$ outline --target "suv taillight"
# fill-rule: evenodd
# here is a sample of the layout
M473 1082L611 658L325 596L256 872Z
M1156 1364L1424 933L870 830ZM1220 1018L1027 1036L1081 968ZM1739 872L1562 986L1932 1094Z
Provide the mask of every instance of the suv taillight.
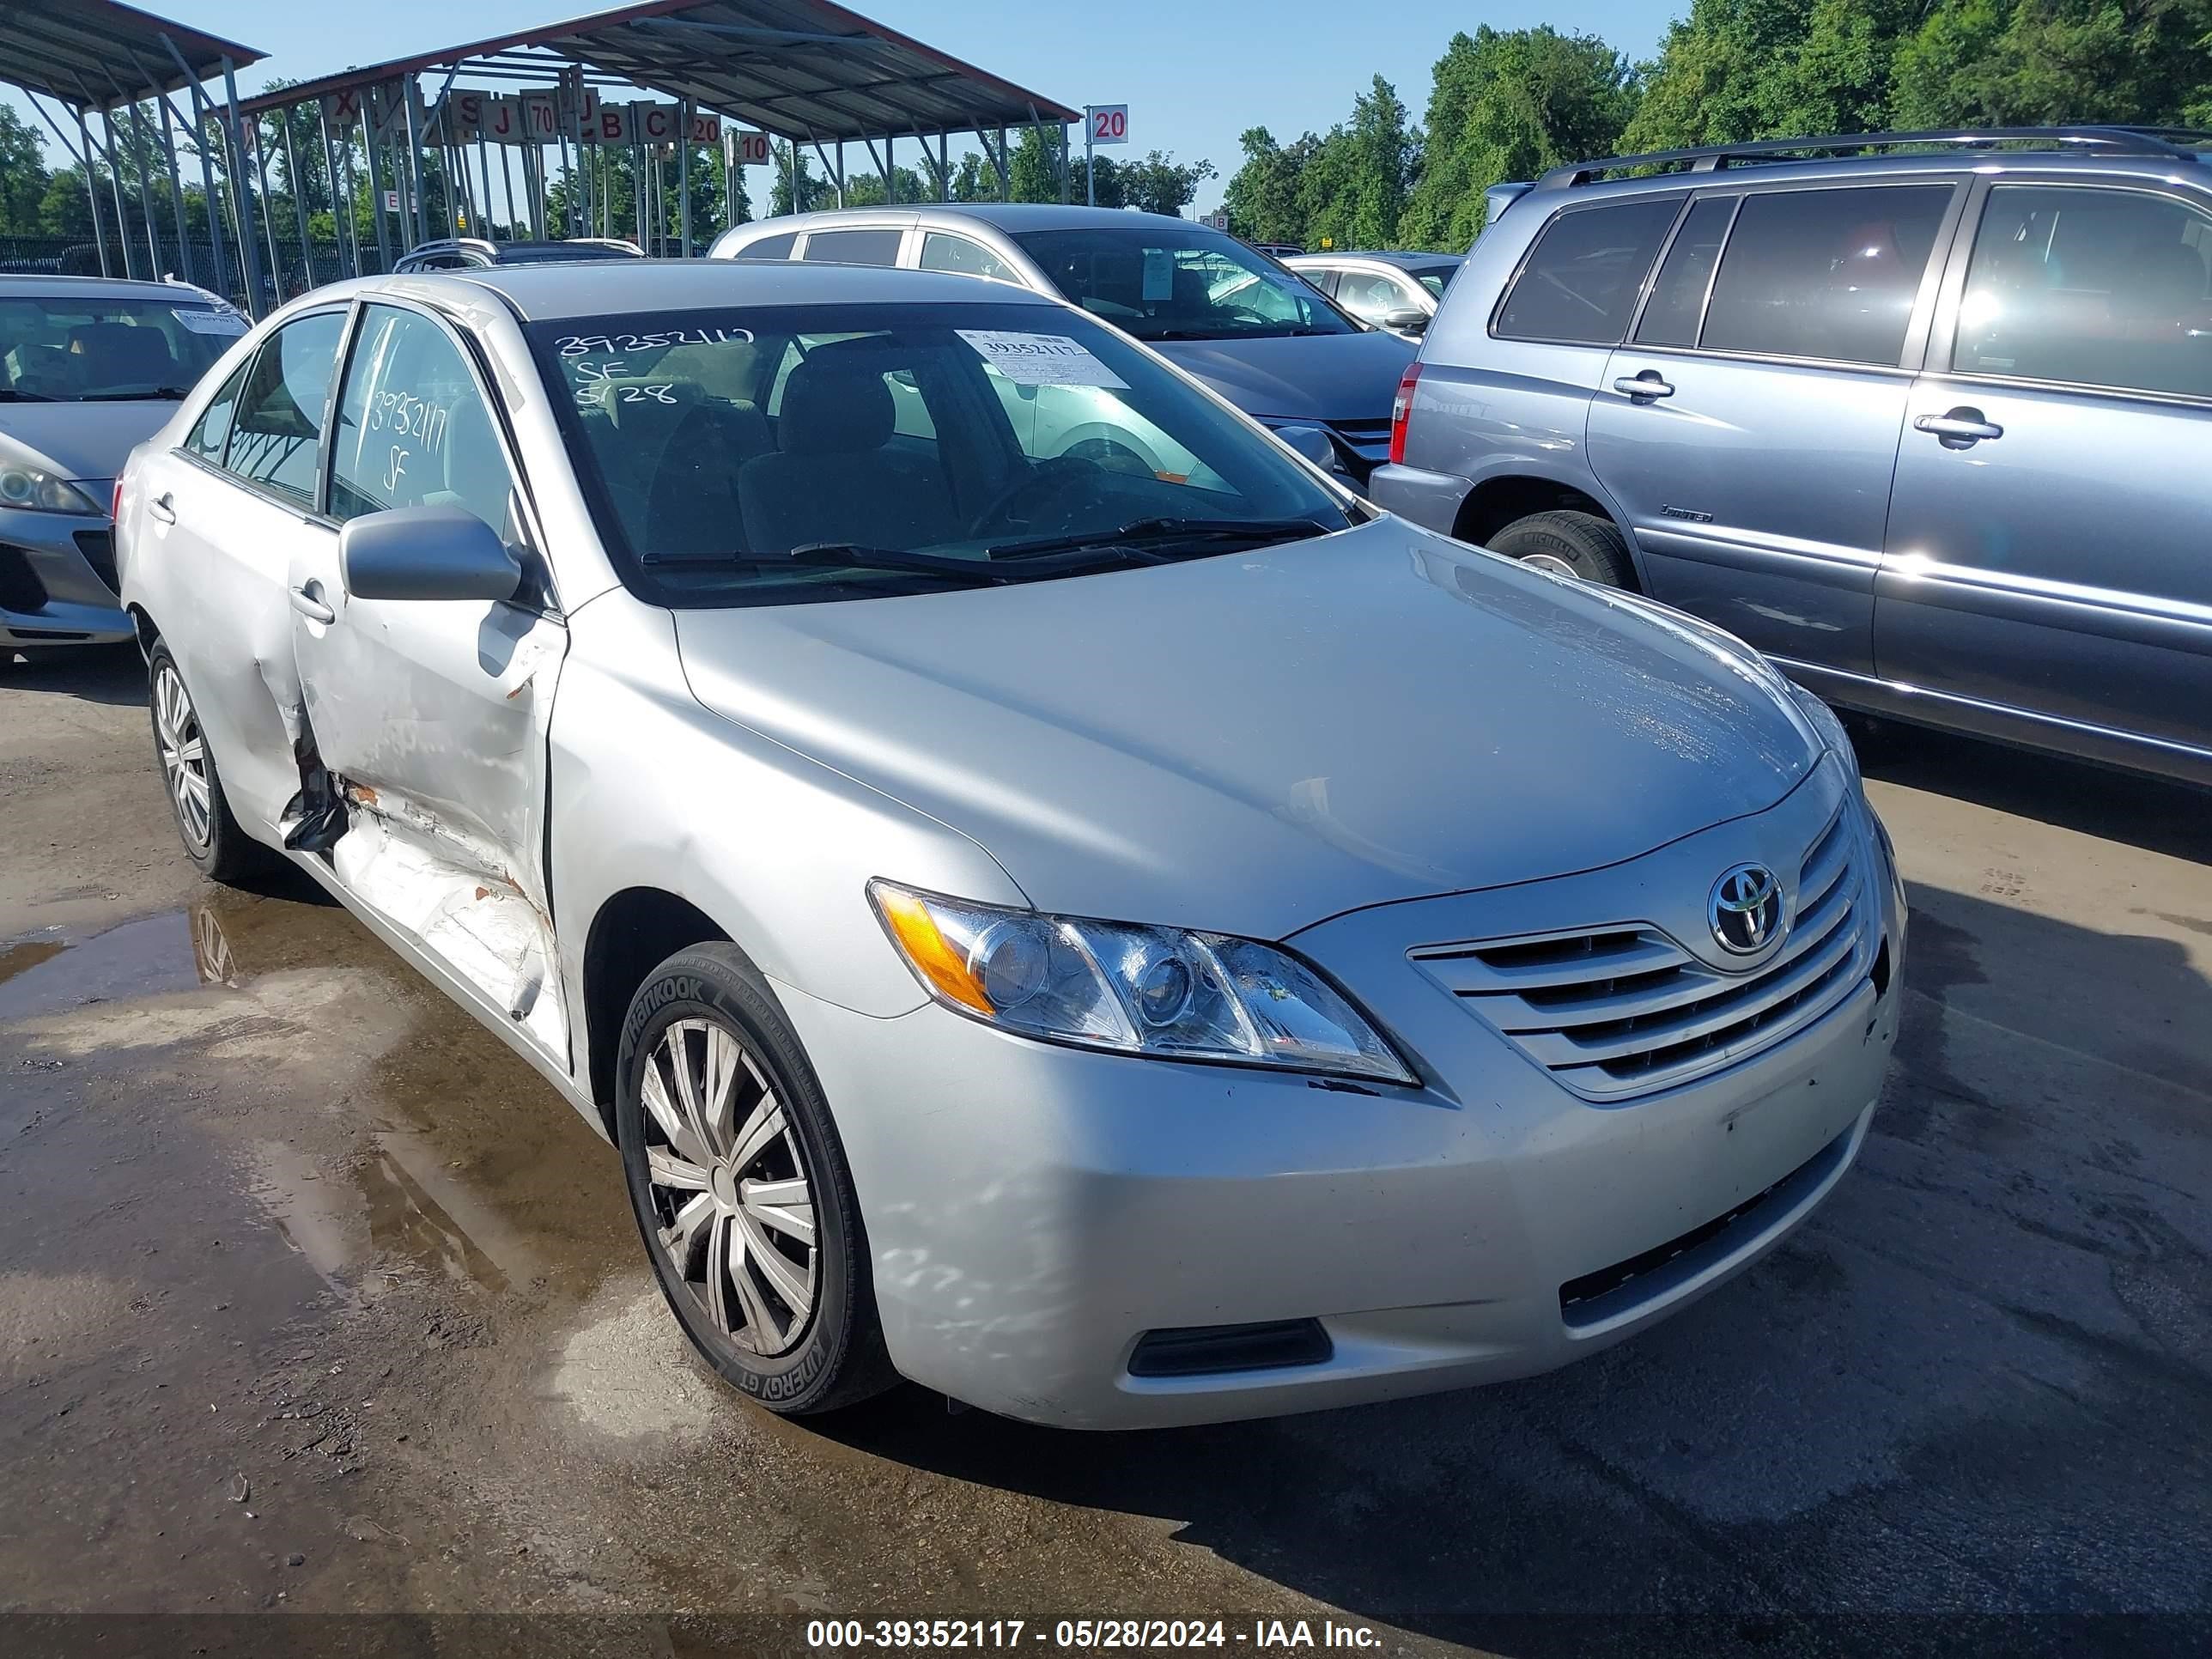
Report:
M1407 366L1398 386L1392 406L1388 461L1393 465L1401 465L1404 461L1408 425L1421 367L1417 360Z

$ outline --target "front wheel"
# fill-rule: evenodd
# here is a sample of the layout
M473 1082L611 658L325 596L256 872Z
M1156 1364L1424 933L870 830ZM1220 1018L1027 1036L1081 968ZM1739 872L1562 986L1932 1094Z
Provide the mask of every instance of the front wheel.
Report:
M617 1134L635 1213L660 1289L693 1345L726 1380L771 1410L791 1416L825 1411L863 1400L895 1382L877 1321L865 1236L844 1153L822 1091L794 1033L744 957L728 945L702 945L672 956L650 975L632 1000L617 1057Z
M1575 577L1604 586L1634 589L1633 569L1626 542L1618 528L1606 518L1577 511L1555 510L1529 515L1509 524L1485 544L1491 550L1559 575Z

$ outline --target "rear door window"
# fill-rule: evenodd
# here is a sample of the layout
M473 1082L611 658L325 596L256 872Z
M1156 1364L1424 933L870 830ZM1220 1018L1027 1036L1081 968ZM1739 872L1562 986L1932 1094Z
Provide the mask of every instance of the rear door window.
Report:
M308 507L314 505L321 459L325 419L334 367L346 319L343 310L311 314L283 326L269 338L255 358L238 400L226 459L227 470L239 477Z
M1004 263L984 246L965 237L933 231L924 235L918 262L920 268L1005 280L1012 276Z
M1636 340L1642 344L1686 347L1696 346L1713 270L1739 198L1731 196L1702 198L1693 207L1672 243L1637 329Z
M185 450L219 467L222 464L240 390L252 364L251 360L233 373L208 404L185 440Z
M805 262L822 262L879 266L895 265L903 233L899 228L883 228L817 231L809 236L802 258Z
M1974 240L1952 364L1955 372L2212 398L2212 216L2174 198L2143 191L2002 185L1991 190Z
M1896 365L1938 228L1953 192L1949 184L1776 191L1746 195L1728 240L1698 340L1705 349L1879 365Z
M1547 342L1612 345L1621 342L1645 276L1681 204L1679 194L1638 198L1618 204L1562 212L1544 229L1498 314L1492 332L1499 337Z
M785 233L762 238L740 248L734 256L738 259L769 261L789 259L797 240L797 233Z

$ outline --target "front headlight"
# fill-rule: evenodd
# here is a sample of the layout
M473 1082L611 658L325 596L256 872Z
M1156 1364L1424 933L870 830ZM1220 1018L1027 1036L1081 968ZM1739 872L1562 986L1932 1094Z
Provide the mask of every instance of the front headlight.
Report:
M0 508L99 516L102 509L76 486L40 468L21 462L0 459Z
M886 930L921 981L939 1001L959 1012L1019 1034L1123 1053L1219 1061L1414 1083L1411 1072L1368 1021L1315 971L1285 951L1255 941L1209 933L1052 916L945 898L878 879L867 890Z
M1788 687L1799 708L1825 746L1838 757L1855 787L1861 782L1860 767L1856 752L1848 733L1832 708L1815 695L1793 682Z

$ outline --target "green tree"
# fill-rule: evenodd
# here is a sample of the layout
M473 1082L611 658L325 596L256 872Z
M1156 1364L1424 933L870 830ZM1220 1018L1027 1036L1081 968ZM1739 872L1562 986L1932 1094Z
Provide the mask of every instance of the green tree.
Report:
M884 204L889 199L881 173L866 166L847 170L844 200L847 206L868 206ZM893 169L898 202L903 204L935 200L937 193L933 175L925 175L920 169L902 164L895 164Z
M770 195L769 216L781 216L799 211L810 211L835 205L835 184L826 177L817 177L802 151L797 154L797 192L794 198L793 166L795 146L789 143L770 139L770 168L774 181Z
M1530 178L1562 161L1612 152L1638 109L1638 76L1625 58L1594 35L1560 33L1548 27L1504 33L1486 26L1455 35L1434 68L1421 171L1398 225L1398 238L1406 246L1463 251L1482 228L1485 190L1500 181Z
M1060 147L1059 136L1050 128L1028 126L1022 129L1020 137L1014 145L1009 167L1011 199L1017 202L1044 203L1061 200L1058 168Z
M2034 125L2081 121L2201 125L2212 121L2212 0L1954 0L1932 12L1897 49L1891 98L1893 118L1899 127Z
M33 233L40 229L41 208L52 177L45 163L43 141L39 132L20 117L12 107L0 104L0 231L16 234Z
M1176 216L1194 198L1200 184L1217 175L1212 162L1203 160L1188 164L1176 164L1171 152L1149 151L1141 161L1115 163L1113 173L1121 204L1150 212ZM1107 204L1102 193L1101 204Z
M1247 129L1239 138L1245 160L1224 187L1224 202L1233 233L1250 241L1304 244L1305 228L1298 199L1299 173L1309 152L1319 141L1310 134L1289 147L1279 146L1266 127Z
M1417 179L1421 154L1419 140L1408 128L1408 112L1392 85L1380 75L1376 75L1369 92L1357 98L1348 133L1353 168L1350 246L1381 250L1395 245L1405 205Z

